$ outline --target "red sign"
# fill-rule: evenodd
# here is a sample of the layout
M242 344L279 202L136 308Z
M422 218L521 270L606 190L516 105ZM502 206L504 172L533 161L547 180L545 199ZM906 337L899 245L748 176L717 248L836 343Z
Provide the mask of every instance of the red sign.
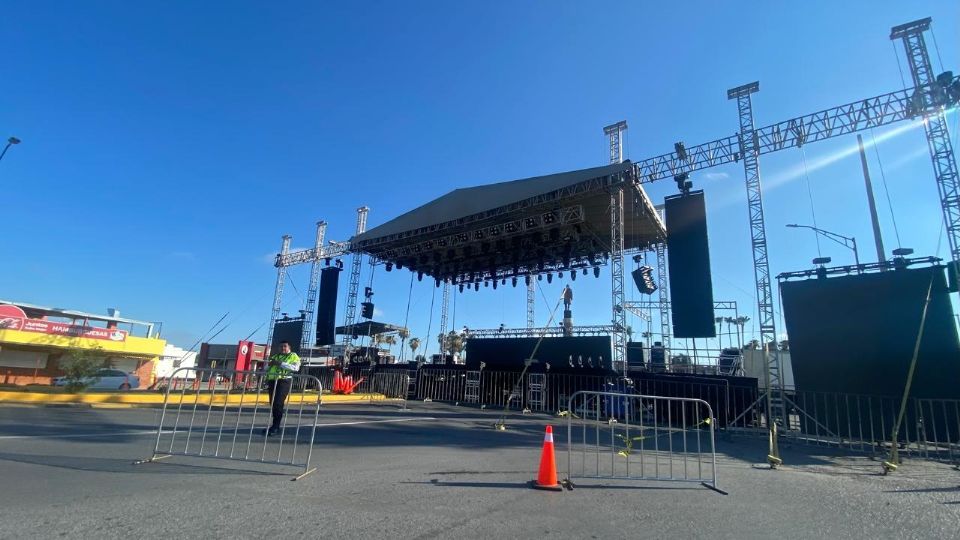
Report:
M121 342L126 340L128 332L123 330L103 328L27 318L23 316L16 316L24 312L18 308L19 313L13 313L8 309L0 310L0 330L14 330L55 335Z
M254 342L241 340L238 344L237 349L237 353L235 361L235 369L241 371L250 370L252 367L251 362L253 355L255 344Z

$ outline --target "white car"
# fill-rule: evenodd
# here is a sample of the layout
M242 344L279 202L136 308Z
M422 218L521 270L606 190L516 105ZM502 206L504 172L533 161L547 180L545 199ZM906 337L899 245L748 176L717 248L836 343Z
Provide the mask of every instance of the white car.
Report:
M126 373L120 370L104 368L98 371L97 374L89 379L89 385L86 389L101 390L121 390L125 391L139 387L139 378L135 375ZM65 377L58 377L53 380L53 386L65 386L67 383Z

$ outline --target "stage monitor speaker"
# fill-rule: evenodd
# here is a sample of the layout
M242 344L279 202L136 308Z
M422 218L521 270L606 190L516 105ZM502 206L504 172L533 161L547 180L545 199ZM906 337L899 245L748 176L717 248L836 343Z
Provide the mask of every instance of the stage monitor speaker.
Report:
M338 288L340 269L336 267L326 267L321 272L318 307L316 317L316 345L321 346L334 344L336 340L335 334Z
M676 195L665 198L665 208L670 287L670 297L674 336L680 338L715 337L716 333L712 285L710 267L704 195L702 191L694 191L684 195Z
M285 341L289 343L293 352L300 353L300 346L302 338L304 320L301 318L293 319L281 319L277 320L274 327L273 340L271 344L271 355L279 353L281 348L280 344Z

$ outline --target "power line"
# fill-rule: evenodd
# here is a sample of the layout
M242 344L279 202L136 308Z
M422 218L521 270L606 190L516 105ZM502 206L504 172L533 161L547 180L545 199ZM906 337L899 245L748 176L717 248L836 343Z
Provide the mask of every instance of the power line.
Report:
M874 134L873 128L870 129L872 143L880 169L881 177L886 200L888 205L895 234L897 240L898 248L902 248L902 245L891 199L885 175L884 169Z

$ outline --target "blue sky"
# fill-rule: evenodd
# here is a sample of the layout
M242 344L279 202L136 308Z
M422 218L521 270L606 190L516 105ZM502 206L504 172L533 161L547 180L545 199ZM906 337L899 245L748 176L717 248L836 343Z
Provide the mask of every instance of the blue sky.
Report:
M188 347L226 312L229 325L216 340L226 343L247 336L268 319L275 275L270 259L284 233L293 234L295 248L310 247L317 219L329 221L328 238L346 240L354 231L356 206L369 205L371 227L459 187L594 166L607 161L602 125L628 120L627 157L636 160L669 151L676 140L693 146L737 131L736 107L724 94L731 87L759 79L762 91L753 99L758 126L902 88L889 27L930 15L944 67L958 70L960 6L946 1L752 3L736 8L724 3L660 4L648 2L366 2L361 5L327 2L7 2L0 23L5 45L0 135L23 139L0 163L6 231L0 238L0 298L99 312L118 306L125 316L162 322L167 339ZM763 157L761 162L772 273L807 268L818 249L811 233L784 228L785 223L813 223L810 194L819 227L858 237L863 260L874 259L858 155L843 153L857 142L849 136ZM878 137L886 192L876 152L870 158L887 250L897 247L888 192L902 243L922 255L935 254L942 217L922 127L899 125L864 134ZM734 164L693 175L707 194L715 298L738 301L741 313L757 319L742 167ZM522 326L525 319L524 290L507 288L456 295L456 327ZM609 322L609 275L576 281L575 318L581 325ZM378 312L387 321L404 322L410 274L378 270L374 280ZM413 283L409 326L416 337L427 335L433 285ZM296 313L306 289L308 266L293 269L283 310ZM555 279L538 305L538 321L544 324L564 283ZM838 262L851 261L850 252L823 240L821 250ZM676 191L672 181L648 187L655 202ZM438 330L439 306L433 312L432 333ZM956 114L949 117L956 142Z

